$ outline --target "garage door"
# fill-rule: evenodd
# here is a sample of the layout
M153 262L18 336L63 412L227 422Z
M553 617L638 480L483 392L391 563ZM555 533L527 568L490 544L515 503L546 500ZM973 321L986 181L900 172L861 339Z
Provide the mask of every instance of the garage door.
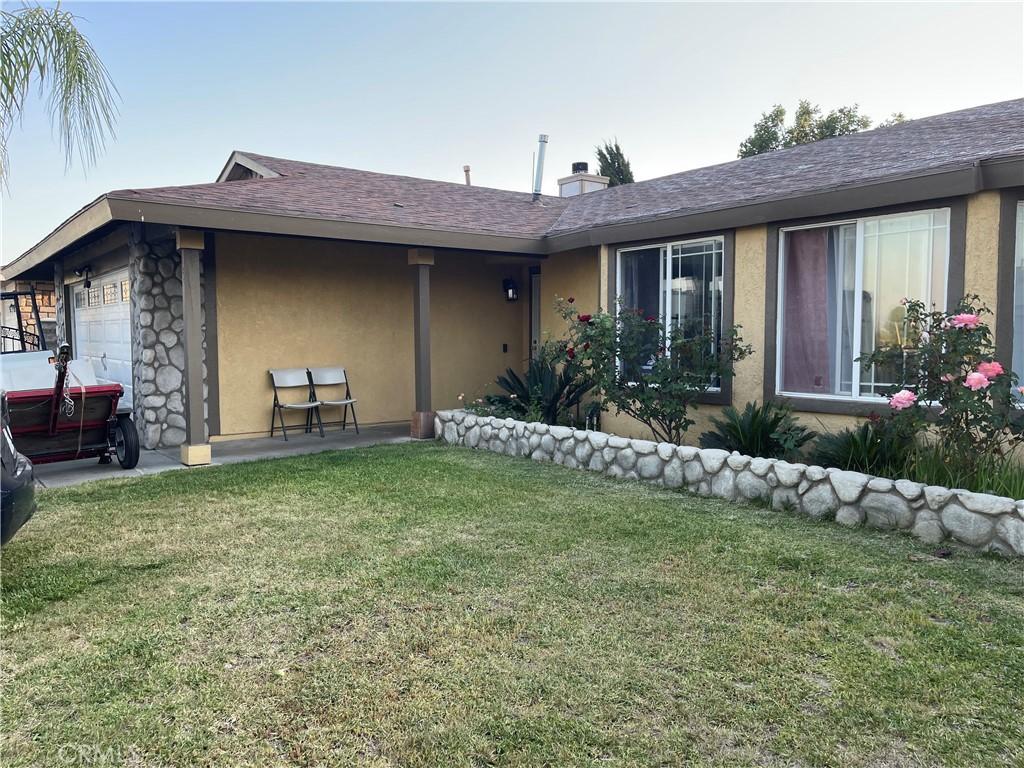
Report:
M132 404L132 380L130 301L128 271L126 269L92 278L89 289L77 285L73 292L74 332L74 358L90 360L98 381L121 383L126 394L119 407L119 411Z

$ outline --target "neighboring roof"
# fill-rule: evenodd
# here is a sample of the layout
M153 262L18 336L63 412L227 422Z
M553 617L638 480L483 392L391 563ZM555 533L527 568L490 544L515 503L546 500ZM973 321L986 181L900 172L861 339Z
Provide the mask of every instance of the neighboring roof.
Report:
M536 201L524 193L302 162L244 152L234 152L216 183L159 188L118 190L102 196L67 220L39 244L5 268L11 276L22 273L112 221L143 221L182 226L541 254L584 245L677 234L970 193L985 188L1024 185L1024 98L935 116L569 198L543 196Z

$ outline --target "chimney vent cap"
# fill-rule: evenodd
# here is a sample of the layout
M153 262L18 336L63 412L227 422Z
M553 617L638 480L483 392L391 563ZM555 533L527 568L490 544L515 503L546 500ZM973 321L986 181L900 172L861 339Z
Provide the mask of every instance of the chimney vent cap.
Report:
M573 162L571 168L572 166L572 174L583 173L589 173L589 166L588 162L581 161L579 162Z

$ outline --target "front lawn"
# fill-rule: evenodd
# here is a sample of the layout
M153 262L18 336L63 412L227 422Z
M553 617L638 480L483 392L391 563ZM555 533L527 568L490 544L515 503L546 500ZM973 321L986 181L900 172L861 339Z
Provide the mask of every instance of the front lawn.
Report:
M1024 564L963 553L942 560L909 537L860 531L486 453L421 444L365 449L102 483L39 494L39 515L3 550L3 765L233 766L312 765L684 765L987 766L1024 764Z

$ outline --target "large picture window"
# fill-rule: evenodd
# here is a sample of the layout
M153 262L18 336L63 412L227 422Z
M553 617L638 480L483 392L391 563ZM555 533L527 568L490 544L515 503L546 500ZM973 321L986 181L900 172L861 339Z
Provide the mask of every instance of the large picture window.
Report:
M619 250L618 255L618 292L623 308L640 312L644 316L657 317L664 325L666 333L673 328L682 328L687 334L698 335L707 331L711 332L716 345L720 342L723 318L724 237L674 242Z
M822 225L785 229L780 231L777 392L802 396L857 399L878 397L896 379L896 372L877 365L865 370L856 360L882 346L898 342L903 331L904 297L921 300L929 305L945 309L949 250L949 209L943 209L848 220Z

